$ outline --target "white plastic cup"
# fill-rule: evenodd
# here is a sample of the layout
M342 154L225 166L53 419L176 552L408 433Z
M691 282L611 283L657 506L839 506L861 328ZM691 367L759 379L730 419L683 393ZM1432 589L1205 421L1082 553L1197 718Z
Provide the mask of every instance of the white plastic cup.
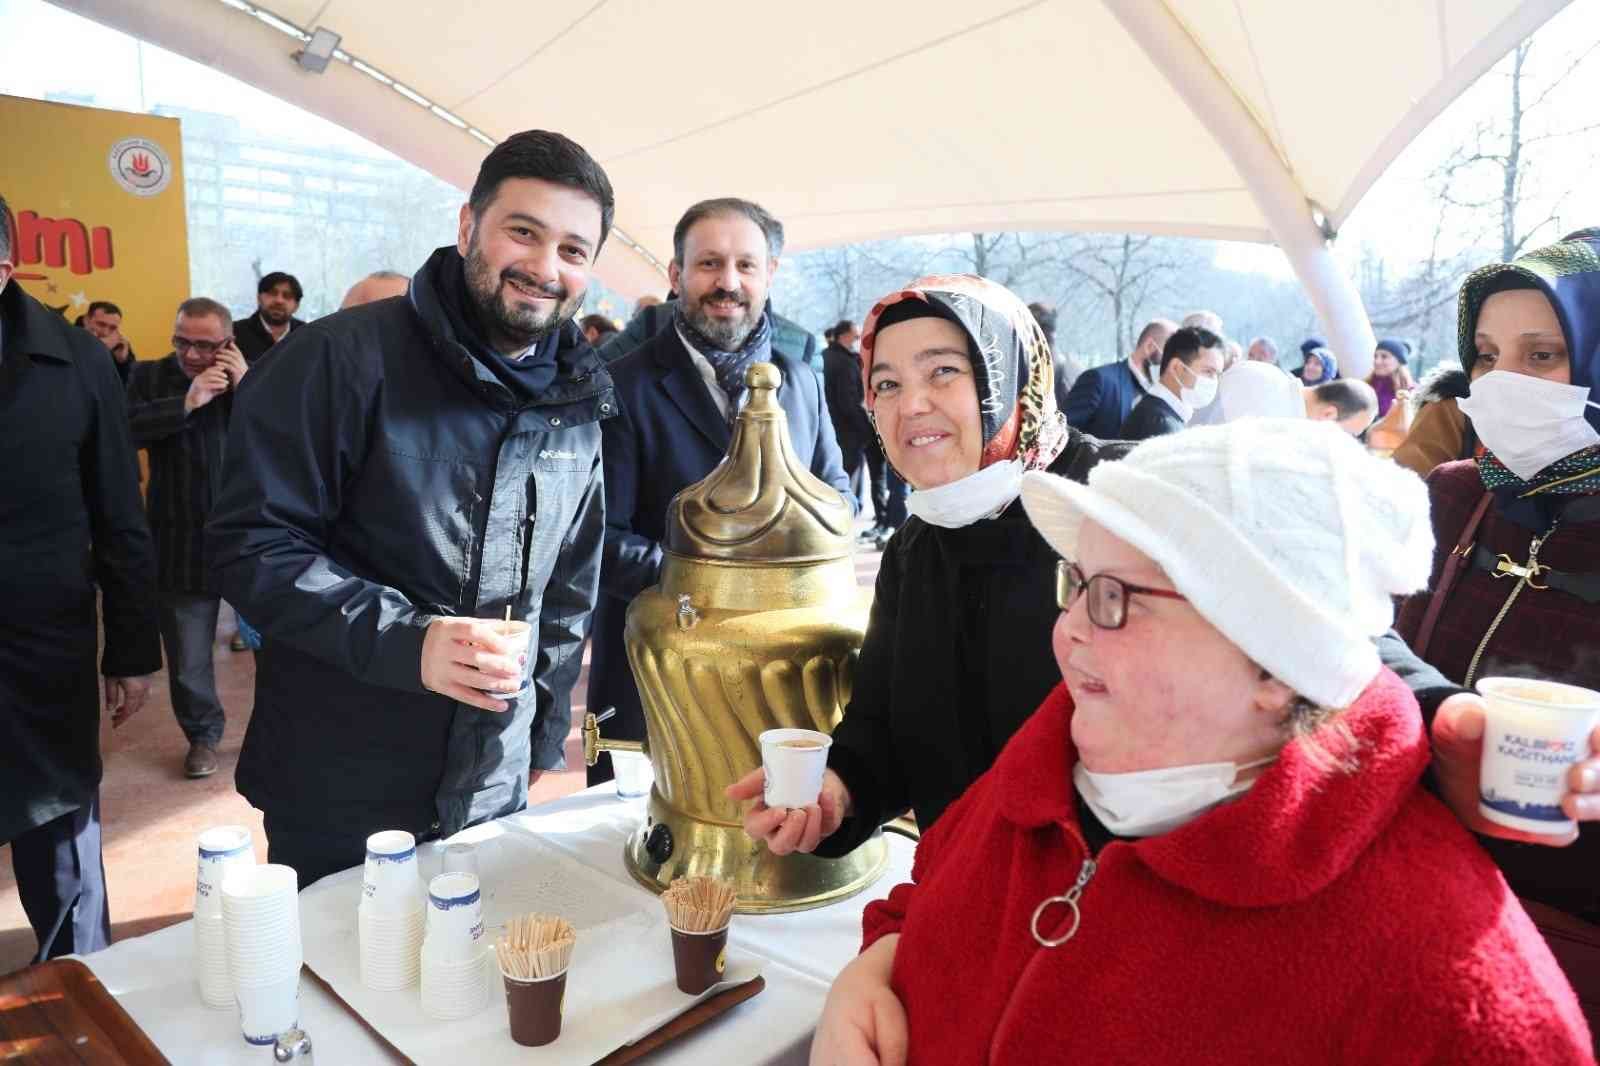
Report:
M241 826L221 826L208 829L200 834L197 841L197 873L194 915L221 916L220 885L226 870L238 866L256 864L250 830Z
M532 690L531 674L536 655L533 644L534 632L529 622L497 620L497 630L500 634L520 638L525 642L521 652L525 659L519 684L513 691L501 691L494 689L486 689L487 694L497 699L514 702L526 697Z
M429 1016L442 1020L453 1020L468 1017L484 1009L489 1003L494 968L490 964L492 953L485 946L460 959L441 959L430 949L431 941L425 941L422 954L420 999L423 1009Z
M1480 814L1498 824L1536 834L1562 836L1575 831L1577 825L1559 808L1570 768L1591 755L1590 736L1600 720L1600 692L1543 680L1499 677L1482 679L1477 683L1486 705L1484 742L1480 773Z
M463 961L482 954L485 933L482 911L480 878L468 873L441 873L430 882L428 894L427 923L424 948L443 962Z
M817 803L827 765L827 750L832 743L830 735L814 730L790 728L763 731L759 736L765 773L763 797L767 807L780 808L804 807Z
M366 987L379 991L393 991L408 988L417 984L420 972L420 956L424 933L424 912L420 910L395 915L373 914L361 908L359 915L360 959L361 980Z
M400 830L387 830L370 835L367 840L363 877L361 908L380 913L408 912L423 907L422 887L418 865L415 838L411 833Z
M481 879L477 847L469 843L449 844L443 848L441 871L445 873L468 873Z
M276 1042L279 1035L299 1025L299 975L298 970L291 976L267 985L240 989L237 994L240 1016L241 1034L247 1043L258 1046L271 1046Z
M236 994L242 988L257 988L280 983L298 972L303 961L298 902L298 878L294 868L270 864L229 869L222 885L222 908L228 970Z
M642 753L627 751L610 751L617 796L624 798L636 798L648 795L654 783L653 767L648 757Z
M219 913L215 916L197 915L193 921L195 937L195 969L202 1002L207 1006L217 1009L229 1009L235 1006L235 997L227 962L224 923Z

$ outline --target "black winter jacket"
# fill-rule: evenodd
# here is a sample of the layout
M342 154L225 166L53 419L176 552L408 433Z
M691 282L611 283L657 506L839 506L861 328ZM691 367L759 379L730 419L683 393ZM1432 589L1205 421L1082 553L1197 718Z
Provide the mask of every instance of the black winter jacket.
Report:
M562 327L556 382L540 400L518 410L505 386L455 338L437 296L436 271L462 269L456 250L440 248L416 274L409 294L342 311L292 332L243 381L235 402L222 493L206 532L213 573L221 593L270 638L259 654L256 703L237 771L238 790L272 819L352 835L390 827L441 836L524 807L530 768L559 768L570 723L570 701L597 587L604 522L599 423L616 409L609 375L571 322ZM507 605L538 632L532 691L501 715L466 707L422 688L419 662L425 629L434 616L502 617ZM532 535L528 585L521 591L523 532Z

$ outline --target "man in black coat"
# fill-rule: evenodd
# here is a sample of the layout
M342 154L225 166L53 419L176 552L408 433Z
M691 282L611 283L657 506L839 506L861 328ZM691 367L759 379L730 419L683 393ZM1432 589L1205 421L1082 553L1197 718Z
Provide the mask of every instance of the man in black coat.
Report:
M248 362L252 364L295 329L307 324L294 316L303 298L303 288L297 278L285 272L274 271L266 274L258 282L258 306L255 312L237 321L235 328L236 343Z
M824 383L827 408L841 454L842 467L853 482L864 467L867 447L874 442L874 429L866 409L861 357L856 347L861 336L854 322L845 318L829 331L829 345L823 350Z
M676 225L670 277L681 298L672 302L674 316L650 342L612 365L620 414L603 424L606 522L604 558L588 689L588 708L595 712L614 706L618 714L604 726L607 737L638 740L646 735L644 715L623 642L626 609L634 597L659 579L668 504L679 491L710 474L731 444L731 423L744 399L743 373L754 362L772 362L784 380L778 394L796 456L816 475L854 503L819 380L801 359L776 347L766 306L767 287L778 260L771 253L774 218L757 204L731 197L694 204ZM612 777L607 757L588 772L591 785Z
M1194 417L1197 410L1209 406L1215 399L1225 360L1223 340L1209 330L1198 327L1182 327L1173 333L1164 344L1159 380L1135 406L1116 435L1121 440L1139 441L1182 431Z
M13 266L5 203L0 198L0 455L0 549L6 594L0 598L0 845L10 843L18 893L39 944L36 960L103 949L109 942L109 918L100 845L98 791L102 768L99 746L100 687L96 683L96 588L103 599L105 644L99 667L107 706L116 727L141 708L161 659L156 627L153 550L140 505L136 456L130 444L120 382L103 346L10 283Z
M1136 403L1154 384L1164 345L1178 324L1164 319L1156 319L1146 325L1140 332L1133 351L1126 360L1087 369L1080 374L1069 391L1063 413L1069 425L1091 436L1104 440L1115 439L1122 424Z
M457 245L438 249L414 276L408 293L341 311L298 329L252 371L235 399L222 492L206 532L212 571L224 596L259 622L267 639L258 657L256 701L235 780L241 793L264 812L269 859L296 867L302 885L361 862L369 833L400 828L428 840L524 808L531 776L562 765L573 690L598 582L603 524L599 424L616 410L610 377L573 322L612 218L613 196L606 174L581 147L559 134L531 130L506 139L486 157L460 219ZM532 628L510 633L506 618Z
M190 745L182 767L187 778L204 778L218 770L217 748L224 734L225 716L217 691L212 654L220 602L207 576L203 550L204 525L221 487L224 449L234 390L248 372L247 360L234 342L232 317L222 304L200 296L182 302L177 311L173 337L174 350L161 360L139 362L130 378L126 397L133 445L148 451L150 479L147 491L147 512L157 551L161 635L166 654L170 695L174 714Z

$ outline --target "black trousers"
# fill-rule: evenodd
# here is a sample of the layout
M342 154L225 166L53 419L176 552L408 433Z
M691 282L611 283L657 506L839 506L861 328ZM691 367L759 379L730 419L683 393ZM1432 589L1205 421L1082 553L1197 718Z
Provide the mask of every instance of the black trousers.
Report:
M213 659L213 650L220 603L218 598L164 590L161 597L160 612L161 636L166 655L171 699L176 719L191 744L200 743L216 747L222 739L226 718L217 693Z
M337 830L329 826L312 826L288 822L264 812L264 828L268 844L267 859L269 863L291 866L297 871L299 888L303 889L324 877L364 863L368 832L351 833ZM419 844L437 835L431 831L411 830ZM382 826L370 831L402 827L397 826Z
M908 516L906 501L909 491L908 486L891 468L881 447L875 440L866 446L866 459L870 474L871 493L877 525L894 530L903 525Z
M20 900L39 945L34 963L64 955L93 953L110 946L110 922L102 855L98 792L87 805L26 832L11 841L13 867Z

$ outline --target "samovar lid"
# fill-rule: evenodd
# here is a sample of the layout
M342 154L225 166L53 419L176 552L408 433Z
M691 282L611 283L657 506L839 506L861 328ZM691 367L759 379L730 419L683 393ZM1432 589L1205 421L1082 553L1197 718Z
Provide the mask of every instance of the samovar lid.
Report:
M775 395L783 380L776 365L758 362L745 371L749 399L735 421L728 453L707 477L676 494L669 508L664 544L665 550L684 557L769 563L814 562L847 557L852 551L853 510L837 490L814 476L793 452L785 413Z

